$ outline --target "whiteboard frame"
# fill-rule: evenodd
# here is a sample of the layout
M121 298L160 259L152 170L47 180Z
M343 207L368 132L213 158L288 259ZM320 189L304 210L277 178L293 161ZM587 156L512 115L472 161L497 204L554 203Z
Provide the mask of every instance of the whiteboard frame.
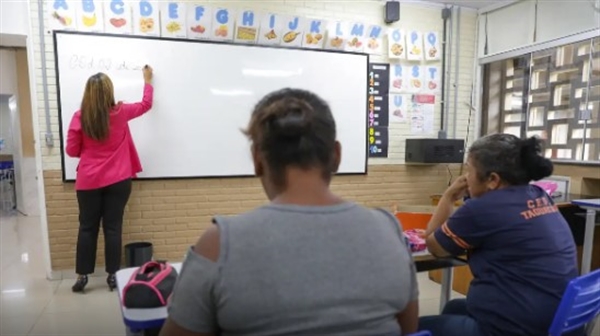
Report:
M60 30L53 30L53 47L55 67L57 104L58 112L61 162L61 173L63 182L75 183L75 179L67 179L66 174L64 137L62 123L62 113L59 66L59 58L57 44L59 34L72 35L97 36L131 39L146 39L164 41L172 41L186 43L196 43L229 45L252 48L281 49L302 51L305 52L315 52L338 53L359 55L366 57L367 64L366 69L368 78L369 72L370 56L368 53L354 52L348 52L340 50L314 49L298 47L292 47L272 45L246 44L242 44L226 41L203 40L147 36L100 33ZM223 176L198 176L164 177L137 177L133 179L137 181L168 180L207 179L253 178L257 175L225 175ZM334 175L345 176L363 176L368 175L369 153L369 123L368 106L369 106L368 97L369 93L367 89L365 92L366 99L366 103L364 116L366 121L366 127L364 131L366 135L365 150L365 164L364 171L360 173L337 173Z

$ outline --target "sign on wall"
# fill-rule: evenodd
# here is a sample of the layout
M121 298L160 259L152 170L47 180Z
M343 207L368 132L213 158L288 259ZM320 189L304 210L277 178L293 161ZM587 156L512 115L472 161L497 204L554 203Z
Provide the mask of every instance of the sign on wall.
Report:
M160 36L160 19L159 0L139 0L133 2L132 6L133 18L133 31L135 35L156 36Z
M77 29L77 20L76 1L72 0L52 0L47 2L47 12L49 15L49 24L51 30L73 30Z

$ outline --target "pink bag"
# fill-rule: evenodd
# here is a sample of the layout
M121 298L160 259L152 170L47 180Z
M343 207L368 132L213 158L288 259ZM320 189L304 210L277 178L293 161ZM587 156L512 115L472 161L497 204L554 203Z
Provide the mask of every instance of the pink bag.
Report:
M551 198L553 194L557 189L558 187L557 183L548 181L539 181L532 183L532 184L542 188Z
M404 235L407 241L409 247L412 252L418 252L426 250L426 242L421 236L425 234L425 230L419 229L412 229L404 231Z

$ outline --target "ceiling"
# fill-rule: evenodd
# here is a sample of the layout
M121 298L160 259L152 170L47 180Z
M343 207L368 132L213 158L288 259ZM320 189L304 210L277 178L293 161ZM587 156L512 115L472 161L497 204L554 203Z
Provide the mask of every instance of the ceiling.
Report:
M424 0L430 2L434 2L444 4L454 5L478 9L484 8L492 5L504 2L511 2L511 0Z

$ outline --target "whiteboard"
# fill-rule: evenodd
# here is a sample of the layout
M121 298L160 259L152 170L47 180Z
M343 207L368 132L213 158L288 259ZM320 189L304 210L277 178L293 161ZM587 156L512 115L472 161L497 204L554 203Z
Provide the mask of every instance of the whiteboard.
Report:
M367 113L368 55L361 54L228 44L213 42L56 31L54 36L61 133L63 180L75 180L78 161L65 155L66 136L72 116L79 108L87 78L98 72L104 72L113 80L116 101L136 102L141 100L143 91L142 66L149 63L154 69L154 106L148 113L130 122L131 131L141 159L143 171L138 178L164 178L252 176L254 172L248 140L240 130L246 128L254 105L266 94L287 87L306 89L316 93L329 103L337 125L338 139L342 145L342 159L339 172L349 174L365 174L367 165Z

